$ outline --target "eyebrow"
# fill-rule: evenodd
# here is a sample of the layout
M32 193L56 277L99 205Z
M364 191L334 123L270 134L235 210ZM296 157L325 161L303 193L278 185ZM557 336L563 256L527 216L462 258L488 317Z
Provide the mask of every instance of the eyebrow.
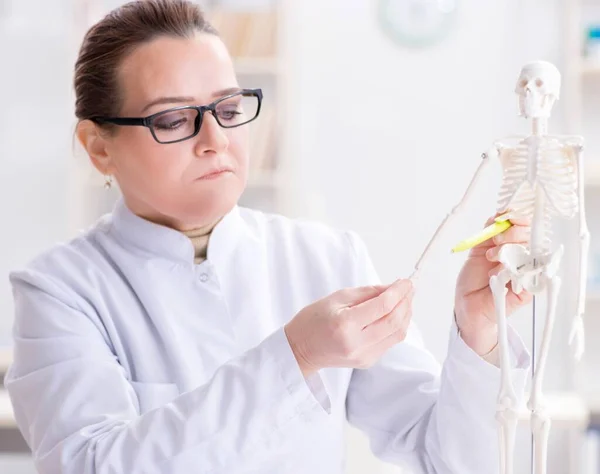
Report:
M186 96L169 96L167 97L161 97L150 102L143 108L141 112L143 113L150 108L156 105L167 104L172 104L186 102L192 102L196 99L194 97ZM215 98L221 97L232 94L236 93L242 90L241 88L237 87L228 88L213 92L211 96Z

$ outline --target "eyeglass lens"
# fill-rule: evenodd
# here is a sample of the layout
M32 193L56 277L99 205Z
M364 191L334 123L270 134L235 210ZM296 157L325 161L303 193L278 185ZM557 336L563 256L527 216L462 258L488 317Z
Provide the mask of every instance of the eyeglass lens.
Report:
M152 124L153 130L157 140L160 142L165 143L186 139L194 135L198 113L197 109L182 109L176 110L166 111L154 117ZM259 101L257 96L240 94L224 100L216 104L216 118L220 126L227 128L238 126L250 121L255 118L258 112Z

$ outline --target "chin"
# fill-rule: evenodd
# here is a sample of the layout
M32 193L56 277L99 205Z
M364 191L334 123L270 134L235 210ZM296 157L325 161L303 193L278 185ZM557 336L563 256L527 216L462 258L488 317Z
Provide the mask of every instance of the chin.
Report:
M200 192L193 192L183 198L184 202L182 207L184 208L184 214L195 221L207 221L217 219L228 213L238 202L241 195L241 190L236 186L228 186L224 188L204 189Z

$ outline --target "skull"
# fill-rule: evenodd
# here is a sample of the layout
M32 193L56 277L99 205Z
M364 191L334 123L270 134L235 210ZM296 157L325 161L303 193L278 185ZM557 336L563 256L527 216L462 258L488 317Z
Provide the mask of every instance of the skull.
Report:
M559 70L551 63L544 61L535 61L525 65L522 69L516 85L515 92L519 97L519 104L520 114L526 118L532 118L549 117L555 101L559 99L560 88L561 84L561 76Z

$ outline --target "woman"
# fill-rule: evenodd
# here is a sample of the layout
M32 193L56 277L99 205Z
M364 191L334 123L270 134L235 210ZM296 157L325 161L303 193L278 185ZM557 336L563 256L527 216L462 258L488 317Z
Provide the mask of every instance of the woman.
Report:
M407 279L381 285L362 241L355 233L239 207L237 203L246 183L248 170L248 122L259 116L261 91L241 89L224 44L193 3L152 0L128 4L110 13L86 34L75 69L77 135L98 171L117 180L123 195L113 211L80 237L46 251L21 270L11 273L16 308L14 362L5 378L18 424L33 453L36 466L41 474L165 473L341 473L343 469L343 432L346 419L369 435L374 453L381 458L428 473L493 473L498 464L495 412L500 370L494 364L496 337L492 297L486 281L494 270L500 242L490 242L473 250L457 281L455 314L448 355L442 368L424 347L417 328L410 321L413 288ZM529 357L517 336L511 333L515 381L521 394ZM518 223L502 236L509 242L524 241L529 227ZM506 296L510 312L525 302L511 292Z

